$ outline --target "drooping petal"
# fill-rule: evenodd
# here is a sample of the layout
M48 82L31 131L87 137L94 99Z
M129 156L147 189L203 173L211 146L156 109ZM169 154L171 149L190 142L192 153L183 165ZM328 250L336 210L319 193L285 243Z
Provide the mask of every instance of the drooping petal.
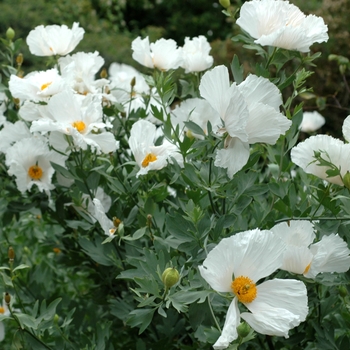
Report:
M225 141L226 147L217 151L214 164L215 166L220 167L227 169L227 173L230 178L233 178L234 174L235 174L245 166L248 161L250 155L250 151L249 144L242 142L239 138L235 138L227 137Z
M239 311L237 298L234 298L230 305L226 315L225 323L220 336L213 346L214 350L226 349L232 341L238 338L237 327L240 322L240 311Z
M261 334L269 335L274 336L283 336L288 338L288 333L290 329L294 328L293 324L298 323L299 317L285 309L277 308L270 308L262 310L258 313L241 313L241 318L245 320L255 331Z

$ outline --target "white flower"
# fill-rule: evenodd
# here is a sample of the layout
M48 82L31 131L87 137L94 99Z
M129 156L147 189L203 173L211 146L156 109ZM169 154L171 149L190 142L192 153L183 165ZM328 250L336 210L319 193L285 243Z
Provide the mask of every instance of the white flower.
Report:
M294 221L285 222L275 225L271 230L274 234L282 239L286 244L286 248L283 259L282 269L297 274L302 274L306 277L311 278L315 278L319 273L330 272L346 272L350 267L350 251L345 241L337 235L333 234L327 236L323 236L319 242L311 244L315 238L314 228L312 223L305 221Z
M1 306L0 304L0 315L6 316L10 316L10 311L4 299ZM5 327L3 322L1 320L0 323L0 342L4 340L5 336Z
M277 87L267 79L253 75L249 75L241 84L230 84L228 69L224 66L217 66L203 75L199 88L202 97L206 99L222 120L224 124L222 131L228 132L228 136L225 141L225 147L217 152L216 159L214 164L220 167L227 168L228 176L232 178L235 173L242 169L249 159L250 152L249 145L260 142L274 145L282 133L283 134L291 127L291 121L279 112L279 108L282 103L282 99L281 94Z
M109 69L109 73L111 94L116 98L117 102L123 105L127 114L132 111L136 111L140 108L146 108L146 107L143 95L150 95L150 88L147 83L145 79L136 69L131 66L123 64L112 63ZM134 85L130 86L132 82Z
M6 152L6 164L9 168L7 173L16 177L17 188L23 193L27 190L30 191L32 186L36 185L41 192L45 191L48 195L51 189L55 189L52 183L52 177L55 171L50 162L65 166L66 157L63 156L49 149L45 141L40 137L30 137L18 141Z
M107 236L113 236L115 233L117 228L114 226L113 221L109 219L105 213L105 208L99 199L95 198L93 199L94 211L94 216L96 220L97 220Z
M256 332L264 334L288 337L288 331L303 322L308 314L307 299L307 292L305 286L302 282L290 279L283 280L279 279L268 280L258 284L258 282L280 268L285 247L284 243L270 231L255 230L245 231L224 239L212 250L199 268L200 273L213 289L221 293L233 293L234 297L228 310L224 326L221 335L214 345L214 349L226 349L230 343L238 337L236 329L242 317ZM237 302L242 303L250 312L241 312Z
M180 131L183 130L188 133L188 129L183 122L192 121L198 125L202 129L205 134L207 134L207 126L208 120L212 126L216 126L220 124L220 120L217 114L206 100L198 98L191 98L184 101L173 109L171 115L171 121L174 126L179 125ZM191 132L189 134L202 139L202 136Z
M265 46L267 45L292 50L296 50L302 52L309 52L312 44L316 42L320 43L328 40L327 27L322 18L312 15L305 16L295 5L291 4L287 1L263 0L246 1L240 9L240 16L236 22L241 28L247 32L255 39L255 43Z
M303 112L303 117L302 122L299 127L299 129L303 132L310 133L315 131L322 127L325 123L325 119L321 114L316 111L312 111L314 112Z
M9 89L13 97L17 98L21 100L30 100L36 102L43 101L47 101L50 97L67 88L67 86L65 82L59 74L57 69L55 68L45 71L33 72L27 75L23 78L20 78L15 75L11 75L9 82Z
M103 112L100 99L94 98L91 94L86 97L75 94L69 91L64 91L50 98L47 109L53 119L42 119L32 122L31 131L38 131L42 132L57 131L67 135L71 135L76 147L86 150L89 145L93 151L106 153L113 152L119 147L119 142L116 141L113 134L104 130L108 125L102 121Z
M340 169L340 173L343 178L350 169L350 144L345 144L340 140L327 135L318 135L307 138L305 141L301 142L291 150L291 161L302 168L305 172L316 176L331 183L343 186L344 184L340 176L336 176L328 177L326 171L332 169L329 167L324 165L320 166L314 155L314 152L320 152L321 157L327 161L333 164Z
M29 130L29 129L26 124L22 121L18 121L13 124L9 122L10 123L6 123L2 130L0 132L0 152L5 153L6 153L9 148L16 142L23 139L32 137L32 135Z
M104 63L104 60L96 50L94 53L79 52L71 56L61 57L58 61L61 69L62 77L66 80L68 85L76 92L85 95L92 93L94 94L102 92L102 87L107 85L108 81L105 79L100 79L96 80L95 77L98 72L102 67Z
M209 55L211 48L210 44L208 43L207 38L201 35L192 39L185 37L185 43L182 50L183 56L183 62L181 66L185 69L185 73L198 72L204 71L212 66L213 62L213 57Z
M350 115L344 120L342 128L343 135L346 141L349 142L350 142Z
M145 120L139 120L132 125L129 141L129 146L134 156L136 162L140 168L136 176L147 174L151 170L159 170L165 167L168 162L172 162L171 158L176 159L180 166L183 166L183 159L177 147L166 140L164 140L162 145L156 146L154 144L156 140L157 130L156 126L150 122Z
M78 44L82 39L85 31L79 27L79 23L73 23L72 29L70 29L65 25L57 26L59 25L50 25L46 26L40 25L31 31L30 32L26 40L30 51L33 55L42 56L62 55L61 56L66 55L75 49Z
M149 38L141 39L141 37L137 37L132 43L132 49L133 51L132 58L140 64L149 68L157 68L163 71L167 71L171 69L177 69L181 65L182 61L182 52L181 48L178 48L176 42L171 39L160 39L153 43L149 44Z

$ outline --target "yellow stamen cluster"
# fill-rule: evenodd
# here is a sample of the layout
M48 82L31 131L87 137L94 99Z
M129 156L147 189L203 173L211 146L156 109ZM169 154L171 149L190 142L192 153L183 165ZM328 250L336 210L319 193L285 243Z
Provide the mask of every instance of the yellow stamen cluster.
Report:
M33 180L40 180L43 175L43 171L40 166L36 165L34 165L29 168L28 173L29 177Z
M307 274L307 273L309 270L311 266L311 261L306 267L303 273L304 275Z
M48 82L48 83L43 84L40 89L41 89L41 91L45 90L46 88L52 84L52 82Z
M72 124L75 129L81 133L81 132L85 130L86 126L84 122L82 121L75 121L77 122L73 122Z
M0 307L0 314L4 314L5 312L5 308L1 306Z
M152 153L148 153L145 157L143 161L142 162L142 167L146 167L150 164L149 163L156 161L157 159L156 155L155 155Z
M257 295L257 289L255 284L252 280L245 276L239 276L233 280L232 285L231 283L231 288L233 292L237 297L240 302L245 303L249 303L253 301L256 297Z

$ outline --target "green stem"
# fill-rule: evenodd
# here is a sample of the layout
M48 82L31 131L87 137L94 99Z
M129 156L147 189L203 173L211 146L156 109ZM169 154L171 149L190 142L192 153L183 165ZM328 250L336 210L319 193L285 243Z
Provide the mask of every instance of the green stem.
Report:
M222 331L220 326L214 314L212 306L210 300L209 296L208 298L208 302L209 308L215 323L217 328L220 332L221 333Z

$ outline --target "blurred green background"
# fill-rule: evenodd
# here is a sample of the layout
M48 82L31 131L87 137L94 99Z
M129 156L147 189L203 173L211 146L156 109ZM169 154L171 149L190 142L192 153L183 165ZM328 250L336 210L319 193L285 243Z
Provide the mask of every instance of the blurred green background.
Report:
M231 41L233 35L239 33L239 29L231 19L222 14L222 8L218 1L208 0L35 0L0 0L0 28L3 36L10 25L16 32L16 37L25 38L31 29L38 25L67 24L70 28L73 22L79 22L86 32L83 41L77 46L77 51L98 51L105 60L106 69L113 62L131 64L141 71L145 69L131 59L131 41L138 36L149 36L152 42L161 37L175 39L179 45L183 45L185 36L192 37L204 34L211 43L215 64L229 64L235 52L249 71L256 61L255 53L244 49L238 44ZM350 0L294 0L290 1L307 14L312 13L323 17L329 28L330 39L327 44L313 45L311 51L322 51L323 55L316 62L318 66L315 74L308 80L319 98L305 101L305 109L318 109L328 119L322 131L341 137L341 124L349 112L349 88L345 78L349 76L348 70L342 77L335 61L328 62L328 54L334 54L350 57ZM34 57L30 54L25 44L22 44L25 74L37 67L42 70L43 59ZM240 6L244 1L231 0L232 8Z

